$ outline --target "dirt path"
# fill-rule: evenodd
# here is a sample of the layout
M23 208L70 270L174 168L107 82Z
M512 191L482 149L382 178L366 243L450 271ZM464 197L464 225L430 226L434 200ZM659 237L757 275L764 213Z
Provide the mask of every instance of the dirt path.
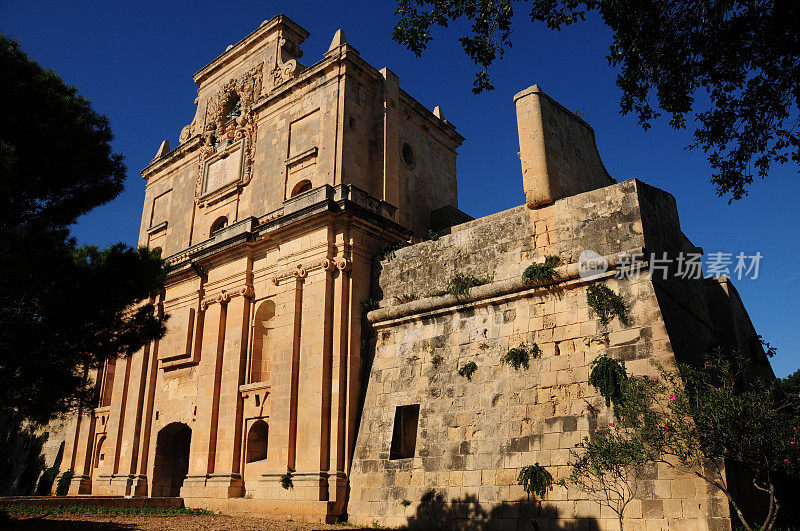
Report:
M52 516L40 518L13 518L9 521L0 522L0 528L13 530L36 531L64 530L77 531L108 531L131 530L166 531L201 531L222 530L245 531L302 531L325 530L354 531L359 529L346 524L332 525L303 523L285 519L219 515L208 516Z

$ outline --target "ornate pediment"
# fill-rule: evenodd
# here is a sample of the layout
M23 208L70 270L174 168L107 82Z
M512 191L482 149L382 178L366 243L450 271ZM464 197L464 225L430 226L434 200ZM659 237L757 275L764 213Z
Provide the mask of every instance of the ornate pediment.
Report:
M223 85L207 102L199 159L195 196L197 202L200 207L213 203L232 193L236 193L251 181L254 159L254 148L257 126L253 114L253 105L261 94L264 63L259 64Z

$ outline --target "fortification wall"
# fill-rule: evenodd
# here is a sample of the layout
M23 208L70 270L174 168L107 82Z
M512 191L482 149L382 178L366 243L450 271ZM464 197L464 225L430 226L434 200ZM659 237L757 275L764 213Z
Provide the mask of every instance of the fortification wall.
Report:
M558 480L569 475L570 452L597 429L612 422L611 412L588 381L591 363L602 351L625 360L630 373L654 375L656 362L673 367L676 356L655 286L647 277L616 279L617 252L645 248L645 227L657 221L642 218L641 182L633 180L566 198L540 209L516 208L456 227L450 236L397 251L393 258L383 261L378 282L384 297L381 308L368 314L374 329L374 348L352 471L348 515L352 523L394 525L529 529L535 521L541 530L579 525L587 529L619 529L615 514L574 488L554 487L544 503L530 501L516 480L521 467L539 462ZM727 503L696 478L675 475L668 467L652 465L640 484L640 496L625 510L630 529L730 529ZM632 318L629 327L615 319L603 327L585 301L587 286L602 282L624 296ZM465 299L448 295L401 302L403 294L423 295L441 289L455 272L492 277L492 283L473 288ZM549 286L529 287L520 280L523 268L547 255L559 255L565 265L558 268L559 281ZM397 438L398 407L419 406L414 456L399 456L392 440ZM611 271L589 280L580 278L576 262L582 250L591 249L608 259ZM500 363L501 355L521 343L540 346L541 356L519 371ZM675 209L667 194L649 194L647 212ZM459 375L457 370L471 360L478 365L470 380ZM679 231L663 239L685 239Z

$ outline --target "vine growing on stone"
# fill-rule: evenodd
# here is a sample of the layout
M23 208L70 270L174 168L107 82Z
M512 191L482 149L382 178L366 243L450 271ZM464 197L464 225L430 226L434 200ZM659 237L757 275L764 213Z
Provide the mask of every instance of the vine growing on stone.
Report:
M547 491L552 489L553 481L552 475L543 467L537 462L535 464L524 467L521 469L517 479L517 483L522 486L524 491L528 494L529 499L531 494L539 497L540 499L544 499Z
M629 324L629 320L628 309L622 296L618 294L603 284L595 284L587 287L587 303L597 316L600 321L603 325L607 325L613 316L617 316L621 323L626 326Z
M459 273L457 273L449 279L446 289L434 292L430 295L435 296L442 296L450 293L458 299L468 296L469 290L473 287L483 285L492 281L488 278L478 278L472 275L466 275Z
M606 406L610 406L612 402L617 406L621 403L625 383L628 378L624 362L613 359L605 353L603 353L592 361L589 379L589 383L599 391L601 395L605 398Z

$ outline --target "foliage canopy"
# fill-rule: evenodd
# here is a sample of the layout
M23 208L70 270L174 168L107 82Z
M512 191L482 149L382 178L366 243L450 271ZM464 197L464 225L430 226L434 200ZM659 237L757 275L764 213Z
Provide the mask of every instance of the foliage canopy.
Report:
M18 44L0 35L0 70L6 75L0 86L0 111L5 125L0 131L0 252L4 258L0 265L0 416L42 423L77 406L95 404L94 388L86 378L87 370L100 367L105 360L120 355L129 355L164 333L164 317L156 314L154 306L147 302L161 291L167 270L158 253L118 244L103 250L90 246L79 247L69 235L69 228L81 215L117 196L123 189L125 170L121 155L113 153L110 143L113 137L106 118L93 110L89 102L52 72L42 68L21 50Z
M618 70L616 84L621 90L621 113L633 113L645 130L664 113L669 116L669 125L677 129L694 126L694 141L690 147L704 150L713 172L711 179L719 195L740 200L745 194L755 175L765 178L772 163L800 162L800 137L798 130L800 91L800 4L795 0L649 0L633 2L626 0L398 0L396 14L399 19L392 32L393 39L420 56L433 38L431 28L464 19L469 23L469 31L458 39L466 55L479 67L472 89L476 94L494 88L487 69L511 47L515 8L525 4L530 20L556 30L598 15L613 33L607 56L608 64Z

